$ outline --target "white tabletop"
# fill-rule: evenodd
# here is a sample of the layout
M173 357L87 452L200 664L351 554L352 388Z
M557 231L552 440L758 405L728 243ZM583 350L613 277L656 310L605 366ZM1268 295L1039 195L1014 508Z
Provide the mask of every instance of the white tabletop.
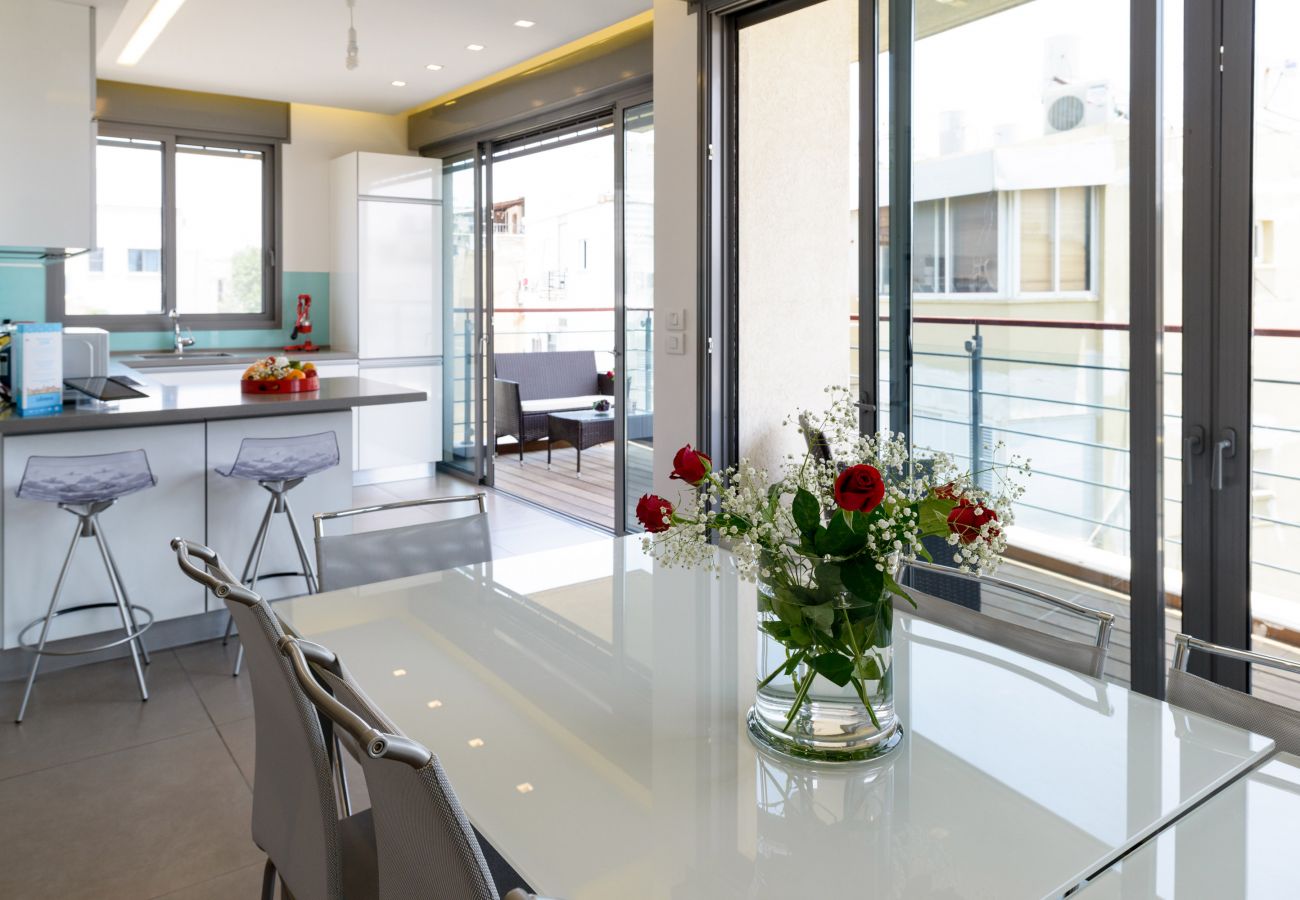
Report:
M656 567L632 538L604 540L442 573L285 601L275 607L300 633L337 651L372 697L402 729L438 753L472 821L535 889L564 900L851 897L926 898L1033 898L1058 895L1109 864L1191 805L1263 759L1272 742L1214 721L1188 717L1162 703L901 614L895 621L895 696L906 736L899 748L878 764L826 771L760 756L747 738L743 718L754 693L755 591L733 577Z
M1294 854L1300 845L1300 757L1282 753L1238 779L1108 869L1075 895L1082 900L1141 897L1169 900L1257 900L1300 897L1300 879L1296 875Z

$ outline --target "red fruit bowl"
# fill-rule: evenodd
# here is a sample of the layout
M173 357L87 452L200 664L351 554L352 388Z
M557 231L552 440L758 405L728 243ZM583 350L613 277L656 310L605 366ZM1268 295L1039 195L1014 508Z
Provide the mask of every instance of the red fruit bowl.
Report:
M255 380L249 379L241 380L241 392L248 394L279 394L309 392L319 390L320 385L319 376L313 375L302 379Z

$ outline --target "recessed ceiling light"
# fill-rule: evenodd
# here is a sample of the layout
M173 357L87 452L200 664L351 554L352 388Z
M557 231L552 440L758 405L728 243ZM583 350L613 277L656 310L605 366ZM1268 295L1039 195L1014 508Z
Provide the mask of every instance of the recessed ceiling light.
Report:
M524 19L521 19L514 22L515 26L523 28L529 28L533 27L536 23L532 21Z
M426 705L430 709L434 709L439 708L443 705L441 700L429 700Z
M479 738L475 738L468 741L469 747L474 748L479 748L484 746L484 741Z
M395 80L391 82L391 86L398 87L405 87L407 82L399 80Z
M443 69L443 65L436 64L430 63L432 64L427 64L425 68L430 71L439 71Z
M529 783L525 782L520 784L515 787L517 791L524 794L532 792L535 788Z
M472 43L467 45L466 49L472 51L482 51L484 48L484 46L480 44Z
M403 668L399 668L392 671L392 675L395 677L401 677L407 675L407 670Z
M127 42L117 59L118 65L135 66L159 36L174 15L183 4L185 0L156 0Z

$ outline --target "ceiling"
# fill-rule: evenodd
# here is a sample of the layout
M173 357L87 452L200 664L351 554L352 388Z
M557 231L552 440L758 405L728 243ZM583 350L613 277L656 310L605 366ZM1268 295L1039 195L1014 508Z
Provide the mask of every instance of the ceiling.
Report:
M355 0L355 26L358 34L359 66L351 72L344 67L349 12L344 0L187 0L137 66L118 66L116 58L154 0L102 0L96 3L99 44L98 76L106 79L275 100L307 103L395 114L651 8L648 0ZM534 20L532 28L515 27L515 20ZM444 66L439 72L425 69L430 62ZM480 52L466 49L470 43L484 45ZM406 87L393 87L394 79L407 82Z

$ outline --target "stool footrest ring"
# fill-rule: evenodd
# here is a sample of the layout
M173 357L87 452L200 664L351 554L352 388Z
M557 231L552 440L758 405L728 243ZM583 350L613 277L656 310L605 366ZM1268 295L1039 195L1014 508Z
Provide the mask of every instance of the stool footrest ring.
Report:
M148 620L138 627L137 631L127 633L119 639L91 647L65 650L38 649L38 643L25 640L25 636L35 627L45 622L45 617L39 618L28 624L18 635L18 646L22 649L37 655L72 656L97 652L125 644L142 636L154 624L154 614L148 608L135 604L129 604L131 612L146 615ZM108 601L78 605L55 610L50 618L56 618L62 615L96 609L119 609L118 603Z

